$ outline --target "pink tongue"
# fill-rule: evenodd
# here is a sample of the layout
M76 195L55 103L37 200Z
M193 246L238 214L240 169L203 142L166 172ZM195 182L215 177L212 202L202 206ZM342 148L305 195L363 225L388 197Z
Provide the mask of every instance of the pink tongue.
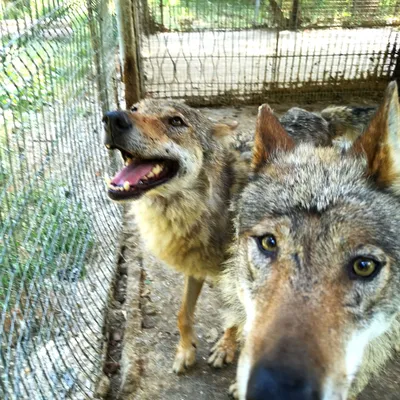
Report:
M133 186L137 184L141 178L142 178L150 172L154 166L154 164L144 164L136 165L132 164L125 167L119 172L117 174L113 179L111 183L119 186L123 186L124 182L128 181L131 186Z

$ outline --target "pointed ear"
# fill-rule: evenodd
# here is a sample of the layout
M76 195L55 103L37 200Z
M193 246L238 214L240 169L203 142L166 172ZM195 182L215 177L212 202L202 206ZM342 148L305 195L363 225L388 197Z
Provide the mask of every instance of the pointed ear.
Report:
M234 139L233 132L238 126L239 124L235 121L234 121L230 123L216 123L213 127L212 135L219 141L225 144L231 143Z
M229 123L216 123L213 128L213 135L218 138L226 136L231 134L238 126L238 122L234 121L233 121Z
M393 80L388 86L385 92L384 101L378 110L364 133L354 144L353 149L358 153L362 152L366 155L368 163L368 175L374 178L379 187L390 188L400 193L400 109L397 85Z
M255 134L253 151L252 168L254 172L258 171L267 161L271 154L277 150L290 150L295 147L295 143L292 137L291 138L282 126L277 118L273 113L271 108L266 104L264 104L259 107L256 125L256 130Z

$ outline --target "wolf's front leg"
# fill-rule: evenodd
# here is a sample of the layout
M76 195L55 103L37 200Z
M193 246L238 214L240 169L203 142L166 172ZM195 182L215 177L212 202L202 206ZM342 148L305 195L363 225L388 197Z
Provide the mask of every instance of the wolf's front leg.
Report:
M176 373L182 373L188 367L194 364L196 355L196 348L197 340L193 328L194 313L197 300L203 286L204 280L199 280L192 277L185 277L185 283L183 300L178 317L178 326L180 333L180 340L174 362L173 367L173 371Z
M237 326L233 326L226 329L223 335L211 350L210 356L207 363L216 368L222 368L225 364L229 364L233 362L235 355L237 347Z

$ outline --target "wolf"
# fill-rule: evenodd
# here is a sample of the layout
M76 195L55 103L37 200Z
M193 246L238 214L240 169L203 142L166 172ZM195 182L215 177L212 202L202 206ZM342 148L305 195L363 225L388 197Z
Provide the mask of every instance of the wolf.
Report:
M352 144L363 132L368 126L372 118L375 114L377 110L378 106L331 106L321 110L321 117L328 122L330 136L338 138L340 141Z
M394 355L400 341L400 160L400 109L397 85L393 80L386 90L383 102L362 135L347 149L296 142L285 130L267 104L260 107L257 121L250 179L234 205L235 236L231 249L231 257L221 278L225 298L230 309L227 319L240 328L242 343L237 372L237 384L231 387L231 392L241 400L336 400L355 399L368 383L384 372L385 366Z
M196 338L193 327L196 302L206 278L213 280L218 276L227 257L227 249L233 237L232 216L229 211L230 199L244 184L248 175L248 166L231 147L230 142L236 125L212 122L200 112L182 103L165 100L146 99L133 106L130 110L107 112L103 119L105 127L105 144L107 148L120 150L126 166L107 182L109 197L118 202L132 202L128 217L133 215L145 247L159 259L185 275L184 293L178 320L180 338L173 366L173 372L182 373L195 362ZM228 327L221 339L212 350L209 363L216 368L233 360L236 348L236 338L235 327Z

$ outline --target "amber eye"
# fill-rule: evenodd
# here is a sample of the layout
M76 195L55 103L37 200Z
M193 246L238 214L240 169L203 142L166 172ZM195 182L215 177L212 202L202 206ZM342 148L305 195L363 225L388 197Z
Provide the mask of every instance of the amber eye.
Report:
M184 122L181 117L177 116L176 116L169 118L169 122L172 126L176 127L183 126L184 124Z
M358 277L364 278L371 277L374 273L378 271L378 268L380 264L376 261L370 258L361 257L355 260L354 260L352 268L353 269L353 273Z
M138 111L138 108L136 106L132 106L131 109L132 112L134 112Z
M276 251L277 247L277 242L275 237L271 234L268 234L264 236L259 238L259 243L263 251L269 252L273 252Z

